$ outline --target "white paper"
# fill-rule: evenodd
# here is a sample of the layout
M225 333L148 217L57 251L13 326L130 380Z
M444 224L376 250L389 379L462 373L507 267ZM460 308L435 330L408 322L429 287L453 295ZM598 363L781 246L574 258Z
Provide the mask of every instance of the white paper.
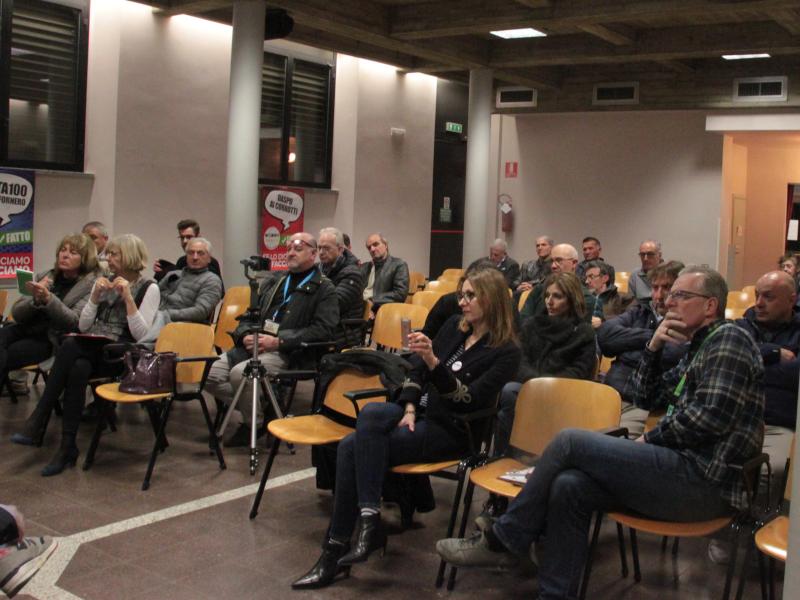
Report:
M791 219L789 223L787 235L787 241L798 241L798 220Z

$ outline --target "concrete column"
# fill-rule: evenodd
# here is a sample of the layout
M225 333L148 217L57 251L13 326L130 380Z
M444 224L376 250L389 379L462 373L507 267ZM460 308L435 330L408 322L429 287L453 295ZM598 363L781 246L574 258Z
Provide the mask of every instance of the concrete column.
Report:
M259 214L258 199L258 173L262 67L265 24L265 3L261 0L242 0L234 4L231 63L225 203L225 234L223 270L223 277L228 286L245 284L243 270L239 262L243 258L258 253L259 231L256 218Z
M485 213L486 203L496 201L490 196L489 183L491 114L493 95L493 75L491 70L480 69L470 71L468 130L466 169L464 229L462 263L465 267L474 260L485 255L487 251L486 241L487 237Z

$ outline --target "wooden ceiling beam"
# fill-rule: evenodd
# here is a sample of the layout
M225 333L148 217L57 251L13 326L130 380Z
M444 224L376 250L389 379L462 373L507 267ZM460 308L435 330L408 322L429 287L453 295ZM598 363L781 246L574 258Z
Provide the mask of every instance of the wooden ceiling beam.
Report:
M600 24L585 24L578 27L581 30L616 46L622 46L634 44L636 40L636 33L630 28L624 28L620 25L613 28Z
M792 10L788 9L780 10L775 9L767 12L769 17L793 35L800 35L800 15L797 10Z
M602 42L588 40L583 36L578 35L543 38L502 43L494 42L490 67L495 68L508 68L555 65L618 63L649 61L667 61L694 58L711 58L731 53L758 53L767 52L775 55L800 53L800 37L793 36L771 21L751 23L659 29L640 32L636 44L629 46L610 47Z
M573 26L620 23L654 19L665 21L671 18L682 19L697 17L718 17L722 22L733 21L736 14L793 9L797 7L797 0L746 0L734 3L697 0L560 0L544 8L529 8L514 0L449 0L429 3L395 6L392 11L391 36L407 40L486 33L493 30L529 27L546 30L548 26Z
M685 63L681 61L675 60L665 60L663 61L656 61L661 65L674 72L684 74L694 74L696 71L696 69Z
M191 15L201 14L207 12L227 7L233 5L233 0L190 0L181 2L171 1L166 8L158 8L153 11L161 16L168 17L182 14Z

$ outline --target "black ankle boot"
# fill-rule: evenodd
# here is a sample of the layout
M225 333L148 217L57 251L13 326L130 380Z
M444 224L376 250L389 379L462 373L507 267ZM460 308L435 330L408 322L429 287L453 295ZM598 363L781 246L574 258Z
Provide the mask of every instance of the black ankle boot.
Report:
M24 425L21 432L12 435L11 441L16 444L32 446L38 444L43 435L46 419L45 412L40 410L38 408L29 416Z
M59 449L48 465L45 466L41 472L42 477L54 476L61 473L65 468L75 466L79 454L79 450L75 444L74 440L62 443Z
M292 583L292 589L312 589L325 587L331 584L339 573L344 572L346 576L349 576L350 570L350 566L340 566L337 564L340 558L349 551L349 544L336 543L328 538L323 544L323 551L319 559L309 572L299 578Z
M384 555L387 543L387 537L382 525L379 512L365 516L360 516L354 546L352 550L341 558L338 564L341 566L354 564L366 561L371 553L380 547Z

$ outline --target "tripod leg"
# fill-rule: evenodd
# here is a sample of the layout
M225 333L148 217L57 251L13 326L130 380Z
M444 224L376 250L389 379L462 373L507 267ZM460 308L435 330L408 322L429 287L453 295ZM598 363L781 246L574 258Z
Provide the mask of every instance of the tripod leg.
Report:
M247 379L243 379L236 391L233 399L231 403L228 407L224 417L216 433L218 439L222 439L224 432L233 413L237 407L244 388L247 382Z

